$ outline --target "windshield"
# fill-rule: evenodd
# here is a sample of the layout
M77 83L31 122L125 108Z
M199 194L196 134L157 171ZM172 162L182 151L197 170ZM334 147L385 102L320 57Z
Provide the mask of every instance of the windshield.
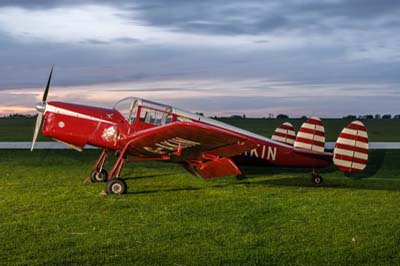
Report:
M115 109L120 112L123 117L130 123L132 123L135 121L136 117L137 110L138 104L138 99L131 98L127 98L120 101L115 104L114 109Z
M168 105L163 104L142 99L134 97L129 97L121 100L116 103L113 108L120 112L129 123L134 123L138 118L138 122L141 122L158 126L168 124L173 121L173 116L175 109ZM189 117L185 119L181 114L179 120L180 121L191 121ZM182 115L184 112L186 117L189 113L181 111Z

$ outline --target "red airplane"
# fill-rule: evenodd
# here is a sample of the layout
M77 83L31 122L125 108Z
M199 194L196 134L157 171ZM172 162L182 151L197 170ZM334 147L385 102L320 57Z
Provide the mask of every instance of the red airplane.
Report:
M351 122L340 134L333 153L324 151L325 135L323 124L319 118L313 117L304 122L296 136L294 128L290 123L284 123L276 129L271 139L209 118L166 105L133 97L125 98L117 102L113 108L101 108L61 102L46 102L53 70L52 68L41 102L35 106L38 112L31 151L33 148L44 116L42 134L80 151L88 144L101 148L102 152L94 166L90 178L92 182L106 182L106 194L123 194L127 192L127 185L121 177L122 168L126 162L137 161L162 161L178 163L191 173L207 179L228 176L244 177L237 165L244 164L254 164L270 166L308 168L312 169L312 182L319 185L323 180L317 173L316 169L328 167L332 162L341 172L361 172L366 166L368 158L368 138L365 126L359 121ZM111 155L117 158L109 174L104 168L106 160Z

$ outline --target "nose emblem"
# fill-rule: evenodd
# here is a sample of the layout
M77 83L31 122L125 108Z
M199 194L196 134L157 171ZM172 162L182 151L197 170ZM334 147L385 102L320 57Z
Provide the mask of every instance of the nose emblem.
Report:
M113 113L109 113L108 115L107 113L107 117L111 119L113 117Z

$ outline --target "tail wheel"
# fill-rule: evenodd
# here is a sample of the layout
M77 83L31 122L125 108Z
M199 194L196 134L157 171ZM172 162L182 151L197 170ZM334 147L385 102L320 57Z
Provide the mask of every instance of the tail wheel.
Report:
M109 194L119 194L117 195L125 194L127 191L127 186L124 180L119 178L114 178L114 179L107 181L106 188L106 193Z
M94 182L103 182L107 181L108 174L106 170L105 169L101 169L101 171L95 171L93 170L90 176L91 181Z
M312 180L313 184L318 185L322 183L323 182L323 178L320 176L316 174L314 175L313 173L312 178Z

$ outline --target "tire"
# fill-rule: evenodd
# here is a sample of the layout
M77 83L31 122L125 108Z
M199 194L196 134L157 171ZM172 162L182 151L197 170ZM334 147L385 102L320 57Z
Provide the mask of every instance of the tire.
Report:
M317 175L316 175L312 177L312 180L313 184L318 185L322 183L323 182L323 178L321 176Z
M127 186L124 180L119 178L115 178L113 179L108 181L106 185L106 193L109 194L116 194L120 195L122 194L126 194L127 190Z
M92 182L106 182L108 177L108 174L106 170L104 169L102 169L98 174L97 172L93 170L90 176Z

